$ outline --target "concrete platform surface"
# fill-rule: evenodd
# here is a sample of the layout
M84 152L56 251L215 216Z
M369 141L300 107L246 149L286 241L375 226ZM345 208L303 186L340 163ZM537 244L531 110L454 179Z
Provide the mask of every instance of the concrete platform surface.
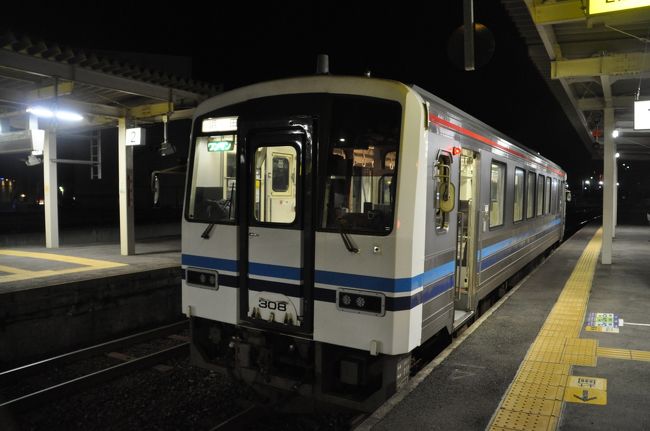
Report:
M54 249L31 246L0 248L0 294L17 291L92 279L172 267L180 267L180 236L155 239L141 240L136 243L136 254L131 256L121 256L119 244L70 245Z
M458 430L609 430L613 429L650 430L650 412L647 401L650 391L650 316L647 312L650 300L650 227L619 226L614 244L613 265L602 266L598 256L600 244L597 226L591 225L582 229L554 253L499 307L418 384L410 387L410 392L390 400L357 429L392 430L397 429Z
M121 256L119 243L69 246L53 249L31 246L0 248L0 370L6 369L134 332L181 319L181 304L180 237L171 237L163 239L137 241L136 254L132 256Z

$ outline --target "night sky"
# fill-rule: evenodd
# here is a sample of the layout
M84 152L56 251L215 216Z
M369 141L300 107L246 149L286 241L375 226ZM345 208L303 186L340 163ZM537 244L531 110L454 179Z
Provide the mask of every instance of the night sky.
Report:
M462 0L437 0L409 6L404 2L392 2L396 6L381 7L378 2L318 3L238 2L236 6L220 2L185 3L189 8L181 9L182 3L168 7L159 2L149 8L115 7L115 2L72 9L53 3L39 7L38 12L5 14L0 19L0 28L78 48L178 55L192 57L194 79L221 84L227 89L265 80L314 73L317 53L329 53L331 74L360 75L369 69L373 76L394 79L419 85L561 165L573 180L592 171L590 157L528 56L525 44L498 0L475 1L475 20L487 26L494 36L495 50L491 60L477 71L466 72L452 64L448 51L450 36L462 23ZM33 7L25 1L25 8Z

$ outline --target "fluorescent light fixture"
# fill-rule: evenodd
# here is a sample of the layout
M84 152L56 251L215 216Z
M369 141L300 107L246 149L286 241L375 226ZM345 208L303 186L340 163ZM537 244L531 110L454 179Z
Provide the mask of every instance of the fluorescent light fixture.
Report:
M53 118L55 117L60 120L67 121L79 121L83 120L83 116L77 113L70 111L61 110L52 111L51 109L41 106L35 106L26 108L26 112L42 118Z
M83 116L77 113L69 111L56 111L55 115L56 115L57 119L63 120L66 121L79 121L83 120Z
M612 137L614 138L618 138L620 134L618 129L614 129L612 132Z
M620 157L620 153L618 152L615 153L615 158L619 158Z
M51 110L44 107L38 106L34 106L36 107L27 107L26 112L42 118L53 118L55 113Z
M202 132L218 132L237 131L237 123L238 117L234 116L232 117L208 118L203 120L202 125Z

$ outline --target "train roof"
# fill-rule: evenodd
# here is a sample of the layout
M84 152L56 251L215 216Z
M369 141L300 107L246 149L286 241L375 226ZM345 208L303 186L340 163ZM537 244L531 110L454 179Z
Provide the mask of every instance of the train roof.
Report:
M440 108L457 120L461 121L466 129L468 125L471 133L480 133L492 135L492 139L483 139L484 143L493 141L497 138L520 151L509 151L516 156L549 166L559 174L567 175L560 166L456 107L431 93L415 85L408 85L396 80L361 76L327 75L323 74L288 78L257 83L227 91L211 98L199 105L195 111L194 118L225 106L238 103L257 98L276 95L295 94L313 92L323 93L368 94L375 85L382 83L391 93L403 95L409 92L415 92L419 97Z
M545 163L562 172L566 178L566 173L559 165L502 133L444 100L425 90L415 85L411 85L411 88L423 98L429 102L439 106L448 113L457 117L456 119L462 120L465 128L469 125L473 132L480 131L484 133L488 133L516 147L526 153L529 159L540 159Z

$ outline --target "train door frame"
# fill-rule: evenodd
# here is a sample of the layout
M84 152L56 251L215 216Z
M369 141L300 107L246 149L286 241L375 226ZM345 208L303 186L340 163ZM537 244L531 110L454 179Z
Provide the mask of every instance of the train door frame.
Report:
M314 264L314 240L312 215L314 182L311 168L316 146L312 142L315 121L310 117L294 117L272 120L260 120L248 121L240 117L240 130L239 177L238 181L240 192L237 198L240 210L239 255L239 319L241 324L263 329L281 329L286 333L309 334L313 333L313 290ZM258 180L256 173L256 150L265 147L282 147L295 149L295 219L290 223L266 221L255 210L256 189ZM276 314L293 309L289 305L279 308L281 291L294 292L286 295L297 312L290 321L266 319L268 313L256 314L255 306L251 302L251 291L267 294L269 309L278 310ZM273 251L264 262L254 262L250 256L257 256L254 247ZM284 233L298 244L278 242ZM290 279L298 283L291 286L273 278ZM264 239L276 240L271 244L263 243ZM297 267L287 262L299 262ZM294 296L298 301L290 300ZM284 313L285 318L290 313Z
M459 158L458 183L459 184L458 201L456 257L455 262L455 281L454 290L455 326L461 325L471 316L476 308L476 291L478 280L477 255L479 223L480 217L479 197L480 191L480 151L468 148L462 148ZM468 158L471 158L473 167L470 177L464 177L470 179L470 184L463 178L464 166Z

